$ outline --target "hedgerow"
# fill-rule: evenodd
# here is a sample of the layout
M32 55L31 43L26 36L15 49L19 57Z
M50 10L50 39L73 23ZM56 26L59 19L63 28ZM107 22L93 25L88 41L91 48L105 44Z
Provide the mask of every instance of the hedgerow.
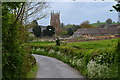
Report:
M116 59L119 57L117 56L115 56L119 53L120 49L116 49L116 48L112 47L101 48L95 49L88 49L86 50L73 48L69 46L55 46L45 45L47 46L42 47L44 46L38 46L36 50L35 48L33 51L34 54L38 54L52 57L56 58L70 65L80 71L80 73L87 77L88 78L119 78L118 71L119 73L118 60L120 59ZM119 48L118 47L116 44L117 48ZM40 50L37 50L38 49ZM117 50L117 53L116 51Z
M23 26L19 20L14 23L15 17L16 15L11 11L17 10L15 9L20 8L21 4L25 4L23 3L18 3L10 2L12 3L7 2L9 3L4 2L3 4L2 2L2 43L3 41L2 46L2 80L13 80L17 78L26 78L27 73L35 63L35 59L34 58L31 54L31 47L30 47L27 45L28 41L28 33L27 28L24 24Z

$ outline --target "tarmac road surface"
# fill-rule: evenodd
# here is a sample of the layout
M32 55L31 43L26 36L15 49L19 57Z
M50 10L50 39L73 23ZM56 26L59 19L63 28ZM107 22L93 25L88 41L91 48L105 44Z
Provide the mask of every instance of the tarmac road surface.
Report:
M37 78L83 78L85 77L81 75L78 71L66 64L61 61L57 60L57 59L44 56L40 55L33 54L33 55L35 58L37 62L38 66L38 71L36 77Z

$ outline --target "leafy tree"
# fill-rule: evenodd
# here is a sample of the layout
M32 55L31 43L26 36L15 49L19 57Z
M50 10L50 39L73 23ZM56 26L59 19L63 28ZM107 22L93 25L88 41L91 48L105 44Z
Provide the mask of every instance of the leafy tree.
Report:
M116 54L114 55L118 56L116 58L116 63L118 67L118 72L119 76L118 76L120 79L120 39L118 39L118 41L116 49ZM120 12L120 1L119 0L115 0L119 2L115 5L112 7L118 12ZM120 17L119 15L118 17Z
M80 23L80 28L94 28L94 26L90 25L90 22L88 21L83 22L81 25Z
M115 5L112 6L117 12L120 13L120 1L119 0L114 0L117 1L118 3ZM120 15L118 15L118 18L120 18ZM113 10L110 10L110 11L113 11ZM119 21L117 22L120 23ZM118 19L119 20L119 19Z
M120 1L118 1L118 4L114 5L113 8L118 12L120 12ZM116 0L116 1L117 1L118 0Z
M82 22L82 24L90 24L90 22L89 21L86 21Z
M40 37L41 35L41 27L39 26L35 26L37 27L33 27L33 32L36 37Z
M72 24L74 25L69 24L69 25L64 26L64 31L65 29L67 31L67 35L71 36L76 30L80 28L80 27L81 26L77 25ZM64 32L66 33L65 30ZM66 35L66 34L65 33L65 35Z
M20 78L25 78L27 74L27 73L35 62L34 57L29 53L31 53L31 49L28 45L27 43L29 42L28 36L29 37L28 31L28 27L27 26L22 24L22 20L24 15L23 16L25 2L17 2L19 3L13 2L5 2L3 3L2 4L2 41L3 39L2 48L2 72L3 70L2 76L3 80L8 80L9 77L9 79Z
M110 18L106 20L107 25L108 24L112 24L112 18L111 20Z
M18 40L18 29L17 25L20 23L14 23L18 21L16 17L17 16L13 14L12 10L17 9L15 8L19 8L18 4L19 5L24 3L3 3L2 6L2 30L3 28L2 32L3 34L2 41L3 39L2 50L3 51L2 54L3 54L2 57L3 62L2 65L3 68L1 69L5 72L1 75L3 75L3 79L9 78L13 78L18 77L18 73L19 74L21 78L22 70L21 72L22 62L23 56L20 56L22 51L19 50L21 50L20 48L20 41L21 43L23 42ZM17 55L19 56L14 56ZM15 71L16 69L16 73Z
M22 24L26 24L26 20L31 17L35 20L37 19L38 20L43 18L46 17L46 14L40 14L40 15L36 17L32 17L39 12L40 13L42 13L43 10L47 8L46 2L41 2L43 1L35 3L27 2L2 2L2 41L3 39L2 48L2 71L3 71L2 75L2 79L5 80L17 78L25 78L27 74L27 73L35 62L34 57L29 53L31 53L31 49L28 44L29 41L28 36L29 38L29 34L28 30L29 26L28 25L24 25Z
M33 27L31 28L38 26L38 24L37 20L33 20L29 26Z
M82 24L81 23L80 28L93 28L95 27L89 24Z
M46 28L44 31L43 29L43 36L46 36L47 34Z
M97 23L99 24L100 22L98 19Z
M43 30L43 35L46 36L53 36L51 35L55 34L55 28L51 26L47 26L46 30Z
M64 27L64 23L61 23L60 26L62 29Z
M30 26L32 27L32 30L34 34L36 37L40 37L41 35L41 28L38 24L36 20L32 21L32 22Z
M67 35L68 35L70 36L74 33L72 28L68 28L67 31Z
M47 26L47 30L46 28L47 32L48 37L49 36L53 36L51 35L55 34L55 28L51 26Z
M120 39L118 39L118 43L116 47L116 51L114 52L116 52L115 57L116 55L115 60L115 65L117 65L118 69L118 74L119 76L118 77L120 78L120 71L119 73L120 69Z
M66 30L62 30L61 32L61 36L66 36L67 35L67 31Z

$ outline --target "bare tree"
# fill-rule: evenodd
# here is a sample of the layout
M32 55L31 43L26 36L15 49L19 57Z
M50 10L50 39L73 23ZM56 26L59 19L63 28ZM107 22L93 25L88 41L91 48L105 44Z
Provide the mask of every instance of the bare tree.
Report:
M29 2L25 4L24 16L23 17L24 24L27 24L31 21L35 20L39 20L43 18L47 17L48 13L47 11L46 13L46 9L50 8L49 7L49 5L47 4L48 3L41 0L41 2Z
M48 13L48 10L45 9L49 9L49 7L48 3L42 0L39 2L22 2L20 3L20 7L18 7L18 8L13 10L13 12L15 15L15 19L13 23L14 25L18 20L22 23L20 24L25 24L25 25L35 20L39 20L43 18L47 17Z

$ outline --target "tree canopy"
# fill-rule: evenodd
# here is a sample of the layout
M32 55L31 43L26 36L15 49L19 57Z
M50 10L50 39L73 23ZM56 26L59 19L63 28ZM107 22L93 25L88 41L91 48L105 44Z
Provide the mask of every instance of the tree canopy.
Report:
M119 2L115 5L113 5L113 8L118 12L120 12L120 1L117 1Z
M110 18L106 20L107 25L108 24L112 24L112 18L111 20Z
M2 79L4 80L18 78L26 78L27 73L35 63L35 59L34 58L31 54L31 49L29 45L28 46L29 40L29 38L28 25L25 25L24 22L27 18L25 17L25 13L28 12L28 7L26 10L26 6L27 2L2 2L2 62L2 71L5 71L2 74ZM45 3L41 3L43 4L39 4L39 5L44 6ZM26 14L29 16L31 16L30 15ZM40 9L45 9L43 8L42 8ZM42 11L40 10L39 10L37 11ZM35 13L30 14L32 15L33 14ZM33 3L28 3L31 4ZM34 8L35 10L35 7Z

